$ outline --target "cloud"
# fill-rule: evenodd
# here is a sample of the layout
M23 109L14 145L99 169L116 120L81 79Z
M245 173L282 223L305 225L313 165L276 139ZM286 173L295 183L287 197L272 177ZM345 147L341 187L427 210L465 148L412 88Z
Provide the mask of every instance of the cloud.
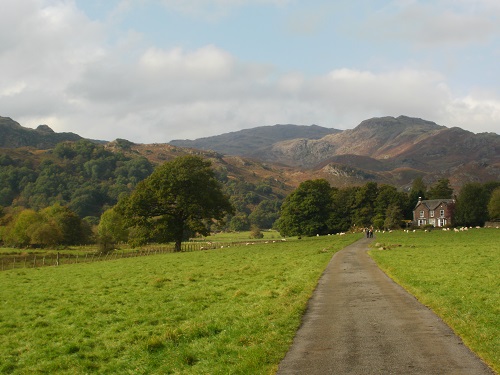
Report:
M69 2L36 0L16 1L7 0L0 13L0 69L3 73L0 79L0 103L3 111L12 111L26 115L56 111L60 103L64 101L64 90L68 82L80 74L86 65L90 64L106 53L100 43L103 31L99 25L88 20Z
M363 28L365 36L388 40L402 40L420 47L436 47L447 45L465 46L471 43L485 43L500 35L500 25L497 20L500 15L500 6L497 2L489 0L441 0L431 4L425 2L412 0L414 1L394 1L377 12L368 19Z
M497 131L500 120L500 98L493 93L467 92L461 95L454 93L446 75L436 70L402 66L392 69L378 70L347 67L334 69L324 74L304 74L299 71L290 72L268 62L249 62L214 44L207 44L197 48L163 47L147 44L136 31L131 30L110 42L108 25L90 20L71 1L55 0L8 0L0 15L0 70L5 73L0 77L0 115L11 117L25 126L35 127L44 122L58 131L71 131L89 138L110 140L124 138L136 142L167 142L173 139L203 137L251 127L278 123L315 124L338 128L352 128L362 121L373 116L404 115L424 118L448 126L459 126L472 131ZM225 7L249 4L244 0L237 2L185 2ZM270 0L266 4L280 4Z
M488 132L499 133L500 123L500 98L487 99L483 99L469 95L462 98L455 98L448 103L444 112L442 115L443 119L447 121L448 126L455 126L474 131L474 128L471 129L471 124L475 124L480 130L480 132Z

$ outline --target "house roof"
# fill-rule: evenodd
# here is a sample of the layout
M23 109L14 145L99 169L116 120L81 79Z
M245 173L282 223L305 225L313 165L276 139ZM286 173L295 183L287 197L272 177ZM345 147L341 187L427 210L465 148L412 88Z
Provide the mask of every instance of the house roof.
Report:
M419 200L415 208L419 206L420 204L424 204L429 210L433 210L440 206L443 203L447 205L452 203L456 203L454 199L434 199L430 200Z

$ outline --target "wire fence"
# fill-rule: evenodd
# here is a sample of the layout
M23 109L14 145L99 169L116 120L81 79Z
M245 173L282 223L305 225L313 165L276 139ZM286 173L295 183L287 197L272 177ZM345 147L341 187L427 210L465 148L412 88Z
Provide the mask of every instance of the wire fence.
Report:
M83 254L70 254L66 253L44 254L45 255L24 253L13 256L3 256L0 260L0 271L10 270L20 268L33 268L57 266L72 264L98 262L118 259L149 256L176 252L173 244L165 245L152 245L136 250L115 250L106 253L100 252L90 252ZM255 241L249 242L195 242L183 243L181 246L181 252L187 252L200 251L237 246L255 244ZM278 242L276 241L264 241L267 242Z

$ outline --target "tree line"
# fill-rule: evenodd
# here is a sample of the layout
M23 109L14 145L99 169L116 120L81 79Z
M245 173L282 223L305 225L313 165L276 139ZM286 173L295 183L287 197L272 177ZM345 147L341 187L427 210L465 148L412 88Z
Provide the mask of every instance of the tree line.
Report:
M0 205L0 240L9 247L70 245L97 242L105 249L110 249L118 242L127 242L134 246L150 242L174 242L179 249L180 242L195 235L205 235L214 230L254 230L274 228L285 236L326 234L342 232L355 228L397 228L412 217L412 211L419 199L456 198L455 223L459 225L482 225L487 220L500 219L500 182L465 184L456 197L448 179L441 179L427 188L422 178L415 179L409 192L404 192L392 186L368 182L364 185L341 188L332 187L325 179L305 181L286 198L274 193L271 183L262 182L256 185L229 178L219 169L214 169L210 162L197 156L183 156L154 168L145 158L129 158L87 141L60 144L50 153L51 157L40 161L38 165L17 161L5 156L0 157L2 180L4 195L0 195L11 206L4 210Z
M455 196L448 179L440 179L434 184L428 188L421 178L416 178L409 193L398 191L395 187L388 185L379 185L373 182L368 182L363 186L340 189L333 187L324 179L311 180L303 182L299 187L286 198L281 208L280 216L275 225L281 234L289 236L303 235L307 236L328 234L369 227L377 229L398 229L405 225L405 219L409 223L412 219L412 212L419 199L449 199L454 198L456 202L454 216L455 225L470 226L484 225L486 220L500 220L500 182L478 183L467 183L463 185L459 193Z
M100 216L106 208L115 205L122 195L130 193L138 183L152 173L154 166L144 157L126 157L122 153L109 151L102 146L86 140L82 140L75 142L64 142L57 144L55 148L41 155L25 155L21 157L15 158L4 152L0 156L0 206L14 208L19 207L39 210L57 203L66 206L80 217L97 223Z
M119 207L123 207L123 203L136 189L139 183L152 176L154 166L144 157L127 157L120 153L109 151L102 146L85 140L76 142L67 142L59 144L52 150L39 157L14 158L5 153L0 155L0 244L19 247L36 246L68 245L98 242L107 247L111 241L128 241L135 245L150 241L162 241L167 240L158 235L150 237L140 233L137 225L131 225L135 228L125 230L119 229L121 220L111 209L123 200ZM198 185L202 186L213 180L220 184L222 193L229 197L231 209L225 212L224 228L211 222L213 228L222 229L246 230L251 224L263 228L271 228L277 214L283 196L273 191L274 182L264 180L255 185L237 178L229 179L224 167L210 168L212 178L205 174L206 182L198 181ZM63 207L73 213L84 229L80 236L70 241L59 241L56 233L65 231L59 227L51 224L51 230L44 224L45 236L33 235L32 229L45 222L44 209L55 206ZM180 176L186 171L191 172L192 165L184 165L180 168L173 168L169 173L173 176ZM105 226L111 226L115 232L112 237L106 234ZM176 218L169 226L173 226L180 218ZM185 188L177 186L178 192ZM167 168L173 164L166 163ZM196 175L190 172L191 177ZM154 230L161 233L159 229Z

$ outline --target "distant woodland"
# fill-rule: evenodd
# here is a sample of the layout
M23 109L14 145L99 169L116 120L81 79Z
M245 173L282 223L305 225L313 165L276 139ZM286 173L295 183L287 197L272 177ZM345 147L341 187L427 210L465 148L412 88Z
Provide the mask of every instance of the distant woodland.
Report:
M0 150L0 244L16 247L26 247L65 246L99 241L99 225L103 214L116 206L118 202L132 193L139 183L152 174L156 167L162 163L154 163L143 156L112 150L98 143L82 139L75 142L61 142L50 150L6 149ZM335 233L370 226L376 228L394 228L405 226L404 221L412 220L412 211L419 197L430 199L437 198L457 198L457 225L482 225L486 220L499 220L500 182L476 183L466 183L458 194L454 193L449 180L442 178L430 186L426 186L421 178L414 179L410 192L403 191L393 186L370 181L362 185L341 188L331 187L327 181L322 179L305 181L294 190L276 184L276 179L261 180L257 182L249 182L242 178L229 177L226 169L215 166L214 173L234 209L214 230L242 231L251 229L258 234L260 230L274 228L287 235L309 235ZM294 212L300 212L298 224L294 223ZM120 241L128 240L121 235Z

